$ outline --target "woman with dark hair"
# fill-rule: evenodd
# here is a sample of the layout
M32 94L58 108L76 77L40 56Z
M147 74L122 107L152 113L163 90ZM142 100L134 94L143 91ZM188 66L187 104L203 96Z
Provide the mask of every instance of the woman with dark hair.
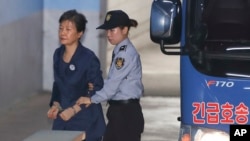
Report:
M106 131L104 135L104 141L141 141L141 135L144 129L144 119L140 102L140 98L143 94L142 73L142 68L140 58L140 56L136 50L136 49L128 37L130 27L137 27L138 24L136 20L130 19L124 11L120 10L116 10L110 11L106 14L106 17L103 25L96 28L106 30L107 40L113 45L115 45L113 52L112 59L112 63L109 72L108 77L105 81L103 88L100 90L96 91L94 95L90 97L82 97L76 102L79 104L86 104L90 106L94 104L100 103L104 101L108 101L109 105L107 116L108 122ZM90 83L88 87L95 87L95 84Z
M62 14L59 20L59 38L61 46L55 50L53 58L54 76L54 80L51 99L50 102L50 108L47 114L48 118L53 119L53 125L52 130L57 130L84 131L83 138L86 138L86 141L101 141L106 127L104 118L102 108L100 104L92 104L86 108L85 105L79 105L75 103L81 96L89 97L93 96L97 90L100 90L103 86L103 82L102 73L100 69L100 63L94 52L89 49L85 47L81 44L80 39L83 35L86 27L87 20L83 14L79 13L75 10L69 10ZM89 89L88 83L92 83L95 87Z

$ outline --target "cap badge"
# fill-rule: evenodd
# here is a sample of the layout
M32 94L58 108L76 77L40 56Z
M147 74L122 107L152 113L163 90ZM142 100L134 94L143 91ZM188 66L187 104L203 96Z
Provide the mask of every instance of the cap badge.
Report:
M111 14L108 14L106 17L106 21L109 21L111 17Z

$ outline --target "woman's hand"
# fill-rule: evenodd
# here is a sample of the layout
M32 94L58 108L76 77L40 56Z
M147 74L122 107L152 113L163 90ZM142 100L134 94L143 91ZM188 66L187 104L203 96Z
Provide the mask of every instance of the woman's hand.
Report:
M57 115L59 111L58 107L54 105L52 106L51 107L48 111L47 113L47 117L50 119L56 119Z
M57 115L62 109L59 102L54 101L52 106L51 107L48 111L47 113L47 117L50 119L56 119L57 117Z
M85 132L83 133L82 133L73 139L73 141L81 141L85 140L86 136Z
M61 118L65 121L68 121L70 119L81 110L81 107L79 105L75 105L72 107L70 107L66 109L62 112L59 114Z
M64 121L68 121L71 117L75 115L74 109L71 107L64 110L64 111L59 114L59 115Z

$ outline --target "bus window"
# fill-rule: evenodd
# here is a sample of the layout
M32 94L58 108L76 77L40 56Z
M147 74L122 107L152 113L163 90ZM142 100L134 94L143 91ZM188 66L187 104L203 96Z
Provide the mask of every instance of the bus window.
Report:
M249 5L247 0L205 0L207 1L205 7L204 6L203 20L207 26L209 32L208 33L208 39L212 39L219 40L217 39L230 40L248 40L250 39L249 24L250 23L249 18Z
M245 0L193 0L188 9L191 11L187 17L187 43L186 47L189 51L191 61L196 68L201 72L210 75L214 76L233 77L250 77L250 25L250 6L249 1ZM193 17L190 15L195 15Z

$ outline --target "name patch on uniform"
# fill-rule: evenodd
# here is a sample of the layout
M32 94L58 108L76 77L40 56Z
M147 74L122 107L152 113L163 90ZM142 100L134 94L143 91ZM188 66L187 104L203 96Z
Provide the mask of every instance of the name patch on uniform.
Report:
M115 64L117 70L118 68L118 70L121 69L124 65L125 59L120 57L116 58Z

